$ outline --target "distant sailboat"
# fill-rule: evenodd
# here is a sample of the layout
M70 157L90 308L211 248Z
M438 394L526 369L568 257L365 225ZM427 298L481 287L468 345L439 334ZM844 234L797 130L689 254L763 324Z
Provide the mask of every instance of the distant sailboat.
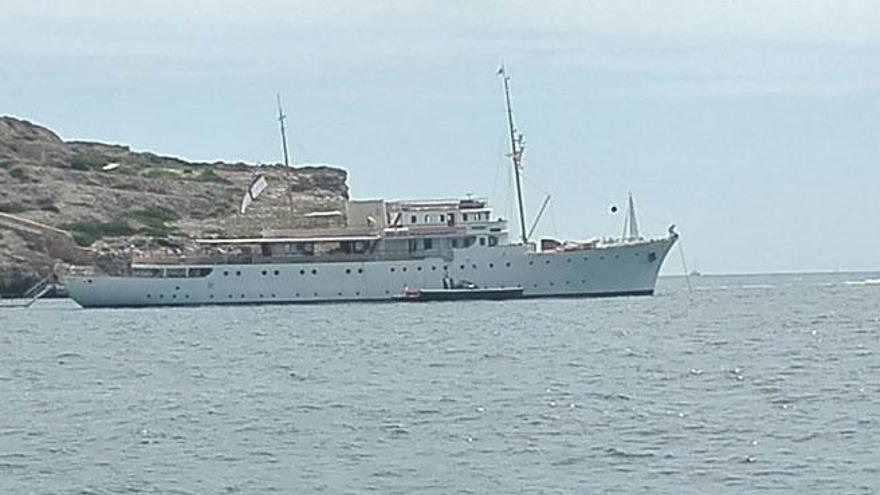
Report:
M632 193L630 192L628 196L628 200L627 211L624 219L623 232L621 238L627 241L633 241L643 239L640 235Z
M689 274L689 276L694 277L698 277L702 276L702 274L698 269L698 265L696 257L694 260L694 268Z

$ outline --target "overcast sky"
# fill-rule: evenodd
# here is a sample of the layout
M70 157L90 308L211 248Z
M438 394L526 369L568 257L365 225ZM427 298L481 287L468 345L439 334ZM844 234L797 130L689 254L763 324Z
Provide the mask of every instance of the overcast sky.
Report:
M46 125L67 139L95 139L197 160L272 162L281 160L274 108L276 91L284 97L295 163L331 163L347 168L353 197L454 197L470 192L492 198L497 212L511 219L512 209L502 93L495 69L502 60L511 72L515 114L527 142L525 166L528 213L533 217L544 194L552 194L551 206L538 230L540 235L574 238L619 234L623 218L608 211L633 191L644 233L661 235L671 222L679 225L688 261L707 273L853 269L880 270L880 2L867 0L579 1L209 1L153 0L148 2L0 0L0 112ZM680 256L674 252L664 272L681 272Z

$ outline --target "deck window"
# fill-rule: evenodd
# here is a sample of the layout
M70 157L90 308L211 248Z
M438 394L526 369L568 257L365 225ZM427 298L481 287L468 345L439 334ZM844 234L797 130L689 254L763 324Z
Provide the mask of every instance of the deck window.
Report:
M427 250L429 250L433 248L433 240L429 238L427 238L423 240L424 249Z

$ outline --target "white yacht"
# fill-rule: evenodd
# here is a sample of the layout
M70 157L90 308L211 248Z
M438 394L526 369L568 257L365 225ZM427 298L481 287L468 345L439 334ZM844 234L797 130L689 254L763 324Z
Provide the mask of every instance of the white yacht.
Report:
M501 70L505 93L513 169L517 191L519 218L519 239L511 240L506 219L494 217L486 199L420 200L387 202L383 200L348 201L344 227L280 232L261 237L198 239L206 255L171 258L141 258L132 260L125 273L114 275L67 275L62 278L71 298L84 307L281 303L307 303L349 301L392 301L408 291L451 289L450 281L467 283L467 287L521 289L515 291L520 297L583 297L651 295L663 261L678 237L671 226L665 236L647 240L639 234L631 197L622 238L581 241L530 240L525 221L520 176L523 142L513 123L507 75Z

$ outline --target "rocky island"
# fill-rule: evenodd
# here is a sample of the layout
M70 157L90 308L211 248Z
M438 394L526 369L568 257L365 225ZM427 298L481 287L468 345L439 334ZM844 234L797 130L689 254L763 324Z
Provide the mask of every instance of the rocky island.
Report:
M127 146L78 141L66 141L47 128L17 118L2 116L0 120L0 297L17 296L53 272L57 264L107 261L137 253L184 253L195 249L193 240L208 237L260 236L268 230L343 224L348 191L346 171L330 166L285 167L279 164L258 166L244 163L196 163L148 152L133 151ZM257 173L264 175L269 185L244 215L240 213L241 200ZM319 212L339 214L309 214Z

